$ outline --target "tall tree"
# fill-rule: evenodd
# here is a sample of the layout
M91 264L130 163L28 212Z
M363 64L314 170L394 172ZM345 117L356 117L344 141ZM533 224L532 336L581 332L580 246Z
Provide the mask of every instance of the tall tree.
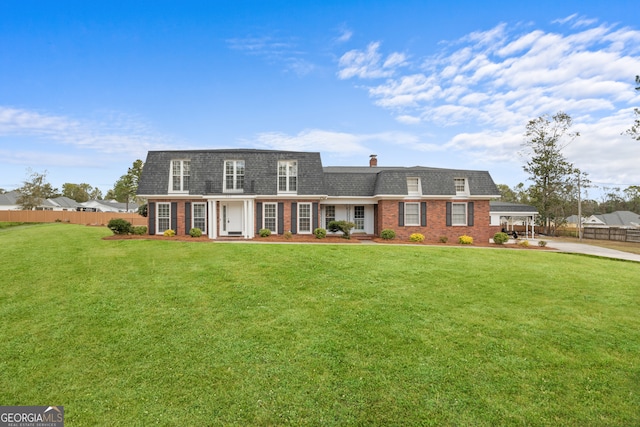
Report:
M76 201L76 202L81 203L85 202L90 200L90 193L93 192L93 188L91 185L84 183L80 184L66 183L62 187L62 195Z
M639 141L640 141L640 108L634 108L635 117L635 121L631 128L627 129L624 133ZM636 75L635 79L636 85L637 85L635 89L640 92L640 75Z
M114 185L114 188L107 193L107 198L113 198L119 202L126 203L126 209L129 210L129 203L136 200L136 195L140 177L142 172L143 164L142 160L138 160L134 161L132 167L128 169L127 174L121 176Z
M16 201L24 210L32 210L42 205L42 204L45 199L59 196L58 190L52 187L46 180L46 170L42 173L35 172L29 169L29 178L23 182L23 186L17 190L20 194Z
M568 162L562 153L562 149L577 137L580 133L570 131L572 120L570 116L563 112L559 112L550 118L545 115L529 121L526 127L524 146L530 157L522 169L529 174L529 179L533 184L529 189L530 201L539 211L539 220L542 224L546 233L550 234L552 222L560 215L564 214L562 202L570 192L577 172L572 163Z

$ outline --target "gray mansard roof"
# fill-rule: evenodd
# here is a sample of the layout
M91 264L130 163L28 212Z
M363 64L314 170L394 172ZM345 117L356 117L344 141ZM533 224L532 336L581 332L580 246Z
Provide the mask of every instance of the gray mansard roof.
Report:
M168 195L171 160L190 160L190 195L210 195L223 194L224 160L245 160L245 185L243 194L264 195L277 195L277 166L279 160L296 160L298 164L298 195L326 195L330 197L377 197L407 195L407 178L420 178L423 196L452 196L456 194L453 178L466 178L471 196L494 197L500 194L488 171L461 170L421 167L323 167L319 152L302 152L242 149L221 150L149 151L139 184L138 194L146 196L157 195Z

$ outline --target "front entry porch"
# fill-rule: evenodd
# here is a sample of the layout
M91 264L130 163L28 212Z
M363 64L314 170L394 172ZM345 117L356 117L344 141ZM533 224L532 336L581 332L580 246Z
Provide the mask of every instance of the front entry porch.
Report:
M254 201L251 199L240 199L230 198L228 199L212 199L208 201L209 213L209 231L208 235L210 239L215 239L219 237L239 237L247 239L251 239L255 236L254 227Z

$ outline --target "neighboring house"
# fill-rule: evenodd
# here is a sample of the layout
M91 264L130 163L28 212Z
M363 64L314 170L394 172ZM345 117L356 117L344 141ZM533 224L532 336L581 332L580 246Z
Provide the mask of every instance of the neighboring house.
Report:
M495 201L490 201L491 225L495 225L500 226L501 230L509 231L513 231L515 226L523 226L525 231L525 235L534 238L535 236L535 219L539 212L535 207L527 205L507 202Z
M20 210L21 206L17 202L18 197L19 199L20 194L19 192L14 190L15 191L11 191L1 194L0 195L0 210Z
M76 211L80 204L74 200L64 196L59 197L47 199L47 202L54 206L53 207L52 210L59 211Z
M108 212L126 212L135 213L138 209L138 205L135 203L129 203L127 208L127 204L118 202L114 200L89 200L89 201L81 203L77 210L87 211Z
M150 151L145 162L138 188L138 195L148 200L148 228L150 234L161 234L169 228L184 236L193 227L199 228L212 239L231 236L253 239L263 227L278 235L288 231L295 234L311 234L316 227L326 228L331 220L347 220L355 223L354 234L378 236L383 229L394 229L399 239L407 240L411 233L423 233L428 241L437 241L444 235L452 242L465 233L480 241L488 241L499 228L490 224L490 199L499 196L499 191L488 172L417 167L377 167L377 158L372 156L369 167L323 167L319 153L241 149L230 150Z
M615 212L604 214L598 214L587 217L583 217L582 222L583 226L600 227L636 228L640 228L640 215L630 211L615 211ZM572 224L576 227L578 223L578 219L577 215L573 215L567 218L567 224Z

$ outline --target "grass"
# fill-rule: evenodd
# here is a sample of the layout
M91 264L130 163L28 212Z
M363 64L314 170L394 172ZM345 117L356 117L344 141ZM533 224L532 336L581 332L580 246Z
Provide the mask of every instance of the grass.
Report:
M125 240L103 241L109 229L61 224L44 224L0 232L0 345L0 401L4 405L65 405L65 425L405 425L519 425L616 426L640 424L640 313L640 264L540 251L381 245L264 245Z

